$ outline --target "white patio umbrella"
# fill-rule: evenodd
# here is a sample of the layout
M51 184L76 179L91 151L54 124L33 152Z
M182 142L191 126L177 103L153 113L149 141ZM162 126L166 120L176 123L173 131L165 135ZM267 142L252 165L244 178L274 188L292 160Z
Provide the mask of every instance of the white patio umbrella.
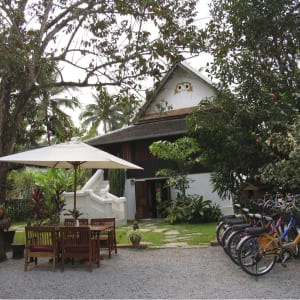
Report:
M76 197L77 175L78 168L91 169L144 169L136 165L106 152L91 146L78 140L72 140L74 141L49 146L18 153L6 156L0 157L0 162L9 162L37 166L60 168L67 168L65 169L74 168L74 210L76 210Z

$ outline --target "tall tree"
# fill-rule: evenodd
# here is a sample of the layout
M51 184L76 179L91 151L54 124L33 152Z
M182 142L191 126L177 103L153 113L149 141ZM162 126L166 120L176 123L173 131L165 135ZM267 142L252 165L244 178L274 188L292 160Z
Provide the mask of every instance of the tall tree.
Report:
M116 95L110 95L106 89L102 88L97 94L92 96L96 102L92 104L88 104L82 112L79 117L82 122L82 127L90 127L88 134L89 138L90 137L97 135L99 127L103 126L104 133L121 128L124 125L129 125L131 120L139 106L139 101L135 96L131 94L127 91L125 91Z
M139 107L141 103L135 95L131 94L127 91L124 92L126 93L120 94L118 95L116 101L117 101L117 105L122 115L121 118L121 126L125 125L129 125L132 119L136 114Z
M108 93L107 89L103 88L97 94L93 94L93 96L95 103L87 105L84 110L79 117L83 122L83 126L91 125L90 132L92 131L98 134L98 129L100 125L104 125L103 126L104 133L115 129L120 128L121 120L122 116L114 97Z
M232 193L236 194L242 182L246 180L251 180L261 173L259 169L267 164L275 164L277 160L288 158L287 151L282 151L278 147L275 155L275 148L265 147L267 142L277 133L286 136L299 113L299 93L300 81L299 66L297 62L300 46L300 6L299 1L291 0L241 1L213 0L211 7L212 20L206 29L208 51L214 56L214 60L209 69L210 74L215 81L217 90L216 97L203 101L189 121L190 126L198 140L204 157L215 174L213 178L217 190L221 196L227 196Z
M35 95L50 87L92 87L115 86L121 89L125 87L140 88L140 80L149 75L159 77L164 70L164 64L160 58L168 63L180 60L184 52L195 52L201 44L201 38L196 29L194 22L196 14L196 0L153 1L145 0L141 1L133 0L100 1L90 0L9 0L0 2L0 143L0 156L13 153L22 121L28 110L34 110L35 104ZM56 72L60 75L55 82L41 84L39 78L46 73L50 74ZM0 170L0 193L5 193L5 180L8 168L3 164ZM5 198L0 194L0 202Z
M60 87L54 87L50 88L46 88L39 93L35 98L36 104L36 110L28 110L23 119L18 138L18 148L23 147L31 147L40 142L46 139L48 146L55 141L62 142L69 139L73 136L74 126L71 116L66 112L66 108L72 110L81 106L78 99L72 96L68 88ZM56 74L50 74L50 78L46 78L47 83L55 82ZM69 96L66 96L68 91Z

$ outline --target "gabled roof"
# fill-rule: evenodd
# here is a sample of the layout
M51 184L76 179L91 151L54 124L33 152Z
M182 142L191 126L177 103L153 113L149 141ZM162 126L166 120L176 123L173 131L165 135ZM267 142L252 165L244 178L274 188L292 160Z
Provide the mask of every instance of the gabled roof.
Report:
M158 88L154 92L151 98L143 106L137 116L140 116L135 118L130 126L116 130L89 140L85 143L96 146L100 145L111 144L134 141L137 140L161 138L168 136L173 136L182 135L186 133L187 128L185 119L188 114L191 113L194 107L188 107L150 115L145 115L145 112L149 106L153 102L160 91L164 86L174 72L176 68L181 68L186 71L192 73L204 83L210 87L212 87L212 83L202 74L198 71L194 69L188 64L183 62L174 65L163 78Z
M158 88L156 88L151 97L140 109L136 116L133 120L133 123L138 122L145 118L144 114L151 104L155 99L158 94L164 87L166 83L177 68L180 68L195 75L197 77L204 83L209 86L212 87L212 82L204 75L199 71L190 66L189 64L183 61L176 64L170 69L159 83L159 84Z
M147 139L155 138L159 138L167 136L181 135L185 133L187 129L184 115L179 118L173 119L166 119L154 120L151 122L137 124L131 125L125 128L114 131L87 141L85 142L94 146L124 142Z

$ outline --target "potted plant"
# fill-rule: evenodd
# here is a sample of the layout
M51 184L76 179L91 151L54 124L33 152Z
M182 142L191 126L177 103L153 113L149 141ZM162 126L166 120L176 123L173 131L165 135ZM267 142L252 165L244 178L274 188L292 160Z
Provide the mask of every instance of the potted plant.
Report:
M131 243L132 243L132 247L135 248L140 248L140 242L142 238L142 234L139 229L133 229L135 230L130 230L128 233L128 237Z
M132 244L132 247L135 248L140 248L140 242L142 238L142 234L139 229L139 226L137 220L134 220L133 225L133 229L128 232L127 234L129 239Z

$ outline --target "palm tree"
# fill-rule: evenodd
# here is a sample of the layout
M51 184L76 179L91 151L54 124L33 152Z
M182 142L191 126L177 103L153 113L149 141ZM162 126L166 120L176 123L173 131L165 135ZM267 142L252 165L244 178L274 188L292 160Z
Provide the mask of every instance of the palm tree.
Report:
M64 110L67 108L73 110L81 106L78 99L74 97L69 98L65 97L55 97L60 94L65 90L61 88L54 88L49 91L44 91L40 97L41 101L38 107L38 114L43 118L46 129L47 141L50 146L51 142L51 138L55 137L58 142L62 142L69 139L73 136L73 131L74 125L71 116L67 114Z
M127 93L126 95L122 95L118 96L117 100L118 102L118 107L122 113L122 119L121 121L122 125L129 125L131 120L135 114L136 112L137 107L138 109L139 103L137 99L136 99L134 95L130 95Z
M74 125L71 116L64 112L66 108L73 110L80 107L80 104L77 98L73 97L60 96L67 90L64 88L52 88L50 89L43 89L33 100L36 104L36 109L28 111L23 120L22 126L18 138L18 146L31 146L36 144L41 139L46 136L47 144L50 145L52 140L56 139L57 141L62 142L69 139L73 136L73 131ZM46 73L45 78L40 79L45 83L55 81L56 74L47 75Z
M117 129L122 126L122 114L116 102L116 97L112 96L108 93L107 89L102 88L97 95L93 94L93 97L96 103L87 105L84 111L80 114L79 119L83 121L82 124L84 126L91 126L90 131L94 131L97 135L97 130L101 124L103 125L103 129L106 134L109 131Z

